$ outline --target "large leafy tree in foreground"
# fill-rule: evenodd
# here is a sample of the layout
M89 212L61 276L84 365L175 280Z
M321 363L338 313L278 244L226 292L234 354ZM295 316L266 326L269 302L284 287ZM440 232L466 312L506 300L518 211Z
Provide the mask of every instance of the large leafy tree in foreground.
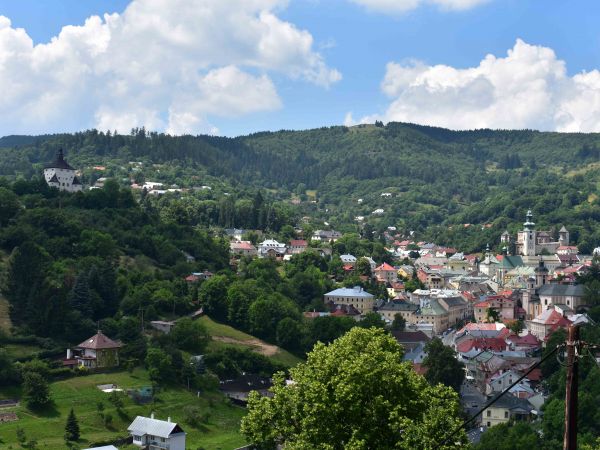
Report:
M460 426L458 396L452 389L441 385L430 386L424 378L413 371L409 363L402 363L402 350L398 343L382 329L364 329L356 327L329 345L318 343L309 354L307 361L290 370L291 383L286 383L282 374L276 375L271 398L252 393L249 399L248 412L242 423L242 432L259 449L273 449L278 443L289 449L429 449L436 448L445 449L464 448L467 439L462 431L444 446L439 446L450 432Z

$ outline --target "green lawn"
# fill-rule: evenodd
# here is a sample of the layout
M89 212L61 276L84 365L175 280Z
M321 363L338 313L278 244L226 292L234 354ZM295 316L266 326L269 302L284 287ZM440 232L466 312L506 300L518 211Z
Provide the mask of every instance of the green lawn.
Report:
M137 405L128 398L124 399L124 413L121 417L108 401L108 395L97 389L95 385L113 383L124 389L151 385L145 371L138 369L132 374L125 372L84 376L51 383L51 390L55 406L42 412L35 413L22 406L10 409L4 409L0 412L15 411L20 421L0 424L0 449L20 448L16 440L16 429L18 425L24 429L28 438L35 438L44 450L64 450L65 446L63 439L65 420L72 406L80 423L81 432L80 449L98 441L127 436L127 427L136 415L149 416L153 410L156 418L165 419L170 416L174 422L179 422L187 433L187 446L194 449L201 447L209 449L232 449L244 445L244 440L239 431L239 424L246 411L242 408L232 405L219 393L202 394L199 398L193 393L177 388L170 388L159 392L155 404ZM208 422L197 429L184 422L183 408L189 405L195 405L208 414ZM105 427L97 411L97 402L103 402L105 406L105 413L110 413L114 419L111 428ZM12 397L18 394L13 389L0 391L2 397Z
M202 316L199 320L207 329L211 336L219 336L226 337L234 339L241 341L247 341L255 339L254 337L248 334L234 328L228 325L223 324L216 322L207 316Z
M255 352L263 354L275 361L288 367L292 367L303 360L283 349L260 340L253 336L236 329L230 326L216 322L206 315L199 319L206 327L209 333L213 339L209 345L209 350L227 347L248 348Z

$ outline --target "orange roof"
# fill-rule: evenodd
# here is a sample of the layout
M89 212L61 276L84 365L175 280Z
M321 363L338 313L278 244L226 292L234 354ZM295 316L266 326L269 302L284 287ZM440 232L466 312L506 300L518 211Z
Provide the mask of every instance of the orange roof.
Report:
M385 262L375 269L375 271L397 271L392 266Z

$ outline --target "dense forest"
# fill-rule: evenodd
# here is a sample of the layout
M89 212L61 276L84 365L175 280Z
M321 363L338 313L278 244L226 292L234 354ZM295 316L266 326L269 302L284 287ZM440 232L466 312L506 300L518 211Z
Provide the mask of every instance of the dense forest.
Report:
M266 219L264 225L276 229L291 216L312 218L315 227L324 227L323 222L346 231L357 231L364 221L380 232L392 225L405 234L412 230L419 239L431 239L469 251L482 250L488 242L499 247L498 237L504 229L514 232L520 228L526 209L532 209L539 228L555 231L565 224L583 252L590 252L600 241L600 232L595 225L600 216L600 187L596 180L599 174L600 135L500 130L455 131L401 123L379 125L342 126L301 131L264 132L233 138L209 136L171 136L135 129L128 135L92 131L48 136L11 136L0 139L0 175L28 179L40 172L43 163L50 160L59 147L64 148L70 161L83 171L83 182L90 184L101 176L113 176L121 183L149 180L165 182L180 187L211 186L211 192L199 191L195 197L210 203L188 206L199 216L190 220L206 225L253 226L230 211L236 207L250 209L257 189L276 203L268 213L281 213L286 220ZM144 162L143 171L131 166L132 161ZM93 166L106 165L106 172L94 171ZM371 214L375 209L384 209L380 215ZM365 218L363 222L356 222L357 215Z

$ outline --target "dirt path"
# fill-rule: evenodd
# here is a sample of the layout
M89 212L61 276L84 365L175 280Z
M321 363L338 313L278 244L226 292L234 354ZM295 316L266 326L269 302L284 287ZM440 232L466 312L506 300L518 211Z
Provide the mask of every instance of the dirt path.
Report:
M265 356L273 356L279 352L279 347L264 342L256 338L242 341L237 339L232 338L223 336L212 336L213 340L225 343L241 345L251 347L253 351L255 351Z

